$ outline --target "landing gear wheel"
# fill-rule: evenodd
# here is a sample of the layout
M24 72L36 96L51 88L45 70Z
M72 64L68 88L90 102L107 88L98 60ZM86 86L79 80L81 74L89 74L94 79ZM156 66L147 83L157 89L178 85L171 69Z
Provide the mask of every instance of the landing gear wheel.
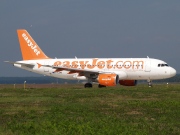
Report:
M98 87L98 88L107 87L104 85L99 84Z
M87 83L83 86L86 88L92 88L92 84L91 83Z
M152 83L149 83L148 86L151 87L153 86Z
M152 87L152 81L148 81L148 86L151 87Z

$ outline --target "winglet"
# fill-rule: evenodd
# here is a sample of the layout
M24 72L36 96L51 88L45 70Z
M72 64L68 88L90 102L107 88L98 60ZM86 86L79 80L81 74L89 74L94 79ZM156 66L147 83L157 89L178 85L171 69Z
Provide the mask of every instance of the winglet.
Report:
M24 60L28 60L43 59L48 59L49 57L48 58L36 43L27 31L23 29L18 29L20 30L17 30L18 37L20 45L22 55L23 59Z

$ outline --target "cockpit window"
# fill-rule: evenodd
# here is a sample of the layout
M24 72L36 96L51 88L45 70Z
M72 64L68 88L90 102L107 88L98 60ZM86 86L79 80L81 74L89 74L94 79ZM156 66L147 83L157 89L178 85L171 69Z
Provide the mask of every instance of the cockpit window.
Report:
M158 67L168 67L168 64L158 64Z

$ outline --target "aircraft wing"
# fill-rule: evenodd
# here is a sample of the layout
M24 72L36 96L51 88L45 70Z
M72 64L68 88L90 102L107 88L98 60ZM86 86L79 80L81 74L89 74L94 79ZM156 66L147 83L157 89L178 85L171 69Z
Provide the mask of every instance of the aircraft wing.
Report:
M64 70L66 71L70 71L69 72L68 74L78 73L80 77L81 76L92 77L91 75L95 75L95 76L99 74L115 74L119 75L120 80L121 79L125 79L127 76L126 72L122 71L117 71L119 72L115 71L116 72L110 71L102 71L95 69L97 70L87 69L73 68L62 66L56 66L46 65L42 65L40 66L50 67L56 69L53 73L60 72Z
M77 68L73 68L62 66L54 66L46 65L42 65L40 66L50 67L56 69L55 73L56 72L63 71L63 70L70 71L69 74L76 73L88 73L93 74L108 73L112 73L110 72L106 72L95 70L90 69L92 70L89 69L83 69Z

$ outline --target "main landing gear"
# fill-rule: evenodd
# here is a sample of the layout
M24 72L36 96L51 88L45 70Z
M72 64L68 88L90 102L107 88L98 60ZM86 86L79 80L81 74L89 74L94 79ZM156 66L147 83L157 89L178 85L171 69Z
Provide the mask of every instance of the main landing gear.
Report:
M92 84L91 83L87 83L83 86L86 88L92 88ZM107 86L103 85L99 84L98 87L98 88L102 88Z
M86 88L92 88L92 84L91 83L87 83L83 86Z
M107 86L103 85L99 84L98 87L98 88L102 88Z

